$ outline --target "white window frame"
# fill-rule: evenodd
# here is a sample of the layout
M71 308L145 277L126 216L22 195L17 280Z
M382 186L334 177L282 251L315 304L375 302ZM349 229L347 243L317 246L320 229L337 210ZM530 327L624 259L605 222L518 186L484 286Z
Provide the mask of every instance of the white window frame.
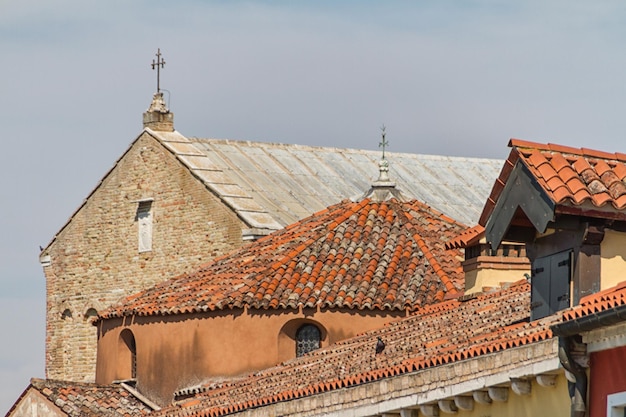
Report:
M626 392L622 392L618 393L607 395L607 417L624 417L626 408Z
M138 200L136 216L138 231L138 249L139 253L148 252L152 251L153 225L153 199Z

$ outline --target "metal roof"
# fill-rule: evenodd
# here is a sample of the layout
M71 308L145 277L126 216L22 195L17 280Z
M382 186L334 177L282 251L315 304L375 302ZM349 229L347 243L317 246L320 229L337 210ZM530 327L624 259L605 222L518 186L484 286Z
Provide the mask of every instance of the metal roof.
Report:
M177 132L157 132L145 129L169 149L210 189L237 212L240 217L253 229L276 230L345 199L357 199L368 191L379 174L380 151L376 151L217 139L188 138ZM504 161L493 159L455 157L386 152L386 158L389 162L389 177L403 194L423 202L466 225L476 224L484 204Z

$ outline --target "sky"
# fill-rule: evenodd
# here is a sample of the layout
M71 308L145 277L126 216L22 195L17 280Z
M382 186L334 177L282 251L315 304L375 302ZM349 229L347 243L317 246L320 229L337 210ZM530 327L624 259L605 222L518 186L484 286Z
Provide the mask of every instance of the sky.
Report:
M141 131L143 115L156 89L156 75L150 66L159 47L166 62L160 80L179 132L190 136L371 149L378 149L381 125L385 124L389 151L506 159L509 137L626 153L626 2L618 1L529 0L516 2L492 0L443 1L439 0L407 1L295 1L109 0L0 0L0 114L2 150L0 154L0 330L6 342L0 345L0 413L5 412L27 386L30 377L44 377L45 281L38 260L39 246L45 246Z

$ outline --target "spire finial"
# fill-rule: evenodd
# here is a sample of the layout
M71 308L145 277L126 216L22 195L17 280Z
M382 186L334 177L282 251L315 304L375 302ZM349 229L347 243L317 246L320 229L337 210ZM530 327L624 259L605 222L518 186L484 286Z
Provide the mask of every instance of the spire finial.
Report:
M384 123L381 128L381 134L382 140L379 144L379 147L382 147L382 157L379 163L379 177L376 183L379 184L384 183L390 185L391 183L388 175L389 167L389 163L385 157L385 150L389 143L386 139L386 128Z
M157 93L161 92L160 91L160 69L164 67L165 63L164 59L161 58L162 54L160 52L160 48L158 48L158 50L156 54L157 59L156 61L153 59L151 66L154 71L155 67L157 71Z
M384 124L383 124L381 128L381 132L382 140L379 144L379 147L382 147L382 160L385 160L385 149L389 144L388 140L387 142L386 139L386 128Z
M143 115L143 124L144 128L149 128L156 131L174 131L173 120L173 113L170 112L163 97L163 94L160 90L160 69L164 67L165 61L162 57L159 47L156 54L157 59L152 61L152 70L157 69L157 92L154 93L152 101L148 110Z
M390 199L394 198L400 201L408 201L397 188L396 190L396 185L389 177L389 162L385 156L385 151L389 143L386 139L386 127L382 124L381 131L382 141L378 144L382 149L382 158L378 161L379 173L378 179L372 183L371 188L360 198L362 199L369 198L378 202L390 200Z

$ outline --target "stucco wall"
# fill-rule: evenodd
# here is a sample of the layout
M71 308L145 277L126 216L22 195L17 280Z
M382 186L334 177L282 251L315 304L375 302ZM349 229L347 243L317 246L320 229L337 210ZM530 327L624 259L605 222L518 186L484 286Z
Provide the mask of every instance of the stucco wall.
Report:
M606 228L604 238L601 244L601 289L609 288L616 285L626 277L626 233L612 230Z
M480 257L469 260L463 262L465 277L465 294L469 294L483 291L489 288L498 288L504 283L510 283L518 281L525 278L525 273L530 273L530 261L525 257L484 256L478 256Z
M295 357L295 330L304 322L313 322L322 329L322 347L365 331L379 327L398 316L404 316L405 312L339 311L327 311L305 310L301 312L291 310L277 311L236 310L195 315L140 317L108 320L99 324L99 340L97 378L97 383L109 383L114 380L128 377L118 365L122 357L118 343L121 331L126 328L132 330L136 343L137 387L143 394L159 404L168 404L173 398L174 391L201 383L209 377L238 375L269 367L286 360Z
M86 314L91 309L98 311L126 296L162 280L178 275L242 244L243 223L177 161L175 157L148 133L143 133L54 240L41 258L50 262L44 269L47 286L46 377L79 381L93 381L95 377L97 331ZM153 199L153 240L152 251L139 253L137 215L138 200Z

